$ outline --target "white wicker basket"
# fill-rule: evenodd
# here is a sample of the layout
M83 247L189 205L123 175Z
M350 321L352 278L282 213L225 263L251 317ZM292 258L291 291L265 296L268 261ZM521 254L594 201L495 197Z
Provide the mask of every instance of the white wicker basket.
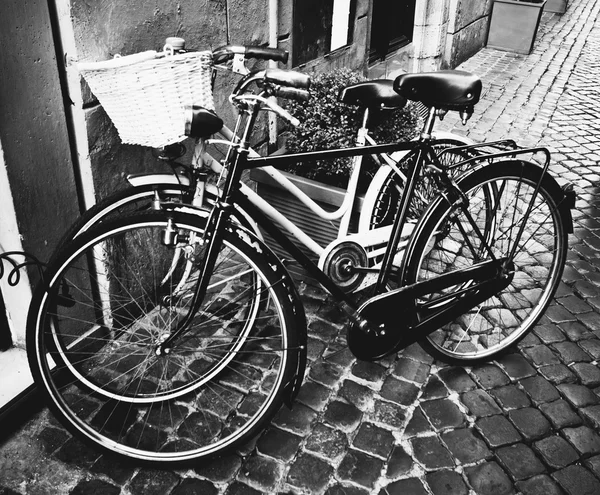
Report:
M210 51L167 55L161 52L149 51L101 62L78 64L78 69L116 127L123 143L142 145L157 148L185 140L186 108L198 105L214 111L214 104L211 85L212 65L212 56Z

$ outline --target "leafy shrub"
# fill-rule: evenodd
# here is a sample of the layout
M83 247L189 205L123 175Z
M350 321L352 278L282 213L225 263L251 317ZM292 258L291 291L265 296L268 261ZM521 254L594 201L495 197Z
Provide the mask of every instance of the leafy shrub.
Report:
M354 146L357 132L362 124L363 112L361 107L345 104L338 101L338 94L342 88L366 80L359 72L343 68L314 76L311 85L311 98L306 102L293 102L289 104L289 111L301 122L299 126L290 130L286 143L287 151L291 153L350 147ZM384 143L411 139L415 135L418 122L418 115L414 105L408 104L405 108L392 110L379 110L376 115L371 114L370 131L378 143ZM318 160L291 165L286 170L301 176L321 181L333 185L345 187L351 168L351 158L336 158L338 159ZM369 161L365 160L364 164L369 168Z

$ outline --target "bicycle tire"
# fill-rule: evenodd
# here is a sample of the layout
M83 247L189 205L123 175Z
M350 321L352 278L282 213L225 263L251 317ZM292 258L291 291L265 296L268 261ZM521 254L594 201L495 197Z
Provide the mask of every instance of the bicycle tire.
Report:
M400 178L391 167L382 167L378 171L366 193L359 219L358 232L364 232L391 224L397 213L404 188ZM409 212L409 220L417 221L434 197L436 190L426 176L421 176L415 190L418 196L414 197ZM459 162L471 157L472 153L464 151L448 152L443 154L440 159L441 164L452 169L451 177L456 178L466 171L461 167L452 167ZM441 138L432 140L432 147L439 153L445 149L472 144L468 140L457 138ZM414 155L407 153L399 160L397 166L406 171L411 166Z
M474 363L489 360L501 354L525 337L538 321L550 303L560 282L567 254L567 229L563 221L558 204L563 196L557 183L549 176L542 177L542 169L535 164L516 160L487 165L464 176L458 183L469 200L468 209L483 234L484 242L476 236L473 228L468 228L464 210L439 198L425 213L407 250L402 280L405 285L428 279L448 270L470 267L475 259L483 260L483 242L490 243L497 258L505 257L516 240L515 236L524 218L526 201L532 197L537 183L541 181L530 219L526 222L512 261L514 269L511 282L504 290L473 308L460 317L436 330L420 342L424 349L437 358L453 363ZM461 287L455 286L416 301L417 309L427 304L434 308L437 300L448 304ZM491 209L489 195L494 194ZM473 248L467 249L467 241L472 243ZM464 228L464 234L460 234L459 227Z
M65 244L84 232L102 222L126 215L153 210L153 201L157 192L162 202L185 204L184 198L192 193L187 185L157 182L152 184L147 184L129 187L108 196L85 211L69 228L58 244L55 252L59 251ZM262 238L256 224L250 220L247 213L236 207L236 220L255 234ZM205 196L209 203L215 199L213 194L206 192Z
M185 464L239 447L258 433L295 390L303 374L306 343L306 325L296 291L285 269L268 249L248 231L233 223L226 229L221 255L211 277L208 293L188 332L177 340L169 353L156 354L158 347L181 314L186 296L165 303L162 292L155 290L164 279L164 270L172 270L170 249L156 240L170 222L176 225L180 244L186 244L188 256L199 256L204 220L196 216L172 212L152 212L104 222L66 245L47 272L47 286L38 286L30 309L27 334L28 356L35 382L43 389L52 412L74 435L106 451L156 466ZM249 326L242 316L257 312ZM256 295L254 284L258 280L262 281Z
M128 214L140 213L151 209L151 202L154 197L155 191L159 192L161 199L172 200L180 203L188 190L188 186L163 183L129 187L111 194L92 206L76 219L63 236L58 245L56 251L60 250L65 244L84 232L104 221Z

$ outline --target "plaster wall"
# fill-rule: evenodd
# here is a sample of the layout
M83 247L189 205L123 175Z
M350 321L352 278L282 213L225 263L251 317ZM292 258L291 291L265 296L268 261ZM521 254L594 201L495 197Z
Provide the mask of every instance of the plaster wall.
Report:
M0 252L13 251L24 251L43 262L48 260L61 237L79 213L79 201L71 157L70 143L67 130L62 91L57 65L54 41L47 0L5 0L0 3L0 123ZM8 283L12 266L5 262L5 274L0 280L0 286L13 343L18 346L24 345L26 316L31 295L30 281L35 284L39 277L37 269L20 269L19 283ZM25 260L19 254L10 258L19 263Z
M71 12L78 61L96 61L110 59L116 54L128 54L150 49L160 49L168 36L185 37L188 48L201 50L214 48L227 43L265 45L269 42L269 0L182 0L175 2L168 0L142 0L135 2L124 0L101 0L93 2L82 0L71 0ZM122 145L115 130L104 111L97 103L83 81L82 90L87 126L91 166L97 200L125 186L124 177L129 173L165 169L153 159L147 149L139 146ZM369 0L358 0L353 38L355 43L302 66L303 71L327 70L342 66L364 70L366 66L366 44L369 28L368 22ZM227 99L238 77L219 73L214 92L217 112L229 126L234 122L235 114ZM278 38L280 47L290 51L293 21L293 0L279 0ZM259 139L266 136L267 132L264 126Z
M13 200L19 234L24 250L45 261L49 256L66 229L79 213L78 198L72 164L61 89L47 2L43 0L3 0L0 4L0 101L0 141L2 145L7 178Z
M97 61L110 59L116 54L129 54L152 49L161 49L167 36L179 36L185 38L188 48L201 50L213 48L227 43L231 34L236 37L242 36L235 30L231 33L227 30L227 0L185 0L177 2L166 0L142 0L134 2L123 0L100 0L92 3L82 0L71 0L71 16L78 61ZM103 110L82 80L83 105L87 127L90 159L94 191L98 200L127 185L125 179L126 174L146 171L165 171L164 166L156 161L146 147L121 144L116 130ZM266 33L248 30L246 43L253 40L264 42ZM217 103L222 106L225 99L221 99Z

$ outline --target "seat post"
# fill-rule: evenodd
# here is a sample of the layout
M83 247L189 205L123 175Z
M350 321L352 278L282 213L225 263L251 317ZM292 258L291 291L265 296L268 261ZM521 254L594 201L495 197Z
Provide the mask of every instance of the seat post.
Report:
M429 110L428 116L425 122L420 136L422 140L426 140L430 139L433 131L433 128L437 111L436 107L430 107Z
M364 146L366 143L366 136L368 132L368 124L370 115L369 108L365 106L363 117L362 125L358 132L356 140L356 146Z

